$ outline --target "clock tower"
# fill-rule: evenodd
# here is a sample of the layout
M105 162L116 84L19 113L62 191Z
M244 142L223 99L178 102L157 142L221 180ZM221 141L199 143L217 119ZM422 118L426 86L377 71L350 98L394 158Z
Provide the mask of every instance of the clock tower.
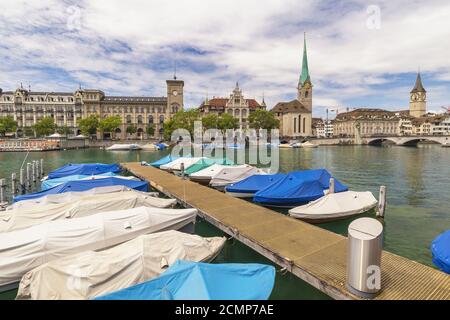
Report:
M177 112L182 110L184 106L184 97L183 99L184 94L183 90L184 86L184 81L178 80L174 76L174 80L166 80L167 86L167 106L166 113L169 117Z
M423 86L422 83L420 72L417 75L416 82L414 87L410 93L410 116L416 117L417 118L422 116L426 114L426 91Z

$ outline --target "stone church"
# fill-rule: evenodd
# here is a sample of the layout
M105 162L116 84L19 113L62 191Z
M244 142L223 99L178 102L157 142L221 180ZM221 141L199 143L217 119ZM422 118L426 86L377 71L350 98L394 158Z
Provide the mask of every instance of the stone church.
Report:
M280 121L280 136L287 138L295 138L312 136L312 103L313 87L309 71L307 55L306 38L305 36L304 42L302 68L297 88L297 98L288 102L280 102L276 104L272 111Z

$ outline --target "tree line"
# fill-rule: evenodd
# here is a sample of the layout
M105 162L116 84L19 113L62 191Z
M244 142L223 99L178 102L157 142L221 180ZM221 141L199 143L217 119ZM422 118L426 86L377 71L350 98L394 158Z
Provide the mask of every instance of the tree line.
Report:
M214 114L210 114L202 117L198 109L180 110L171 119L164 121L163 128L164 139L169 140L173 132L177 129L187 129L193 137L194 131L194 121L201 121L204 130L211 129L218 129L224 132L228 129L239 129L239 120L230 114L224 113L220 115ZM101 119L96 115L91 115L78 121L78 126L82 134L86 136L95 135L98 131L102 133L110 133L114 134L115 130L122 124L122 120L120 116L111 116ZM280 123L271 112L264 110L257 110L249 115L248 119L250 128L271 130L279 127ZM66 126L57 127L52 117L44 117L35 123L32 128L38 137L50 135L57 132L63 135L69 134L71 129ZM4 136L7 132L16 132L18 125L11 115L0 119L0 135ZM135 125L131 124L126 127L127 134L134 134L138 131ZM155 129L153 124L148 124L146 128L146 133L150 136L154 135Z

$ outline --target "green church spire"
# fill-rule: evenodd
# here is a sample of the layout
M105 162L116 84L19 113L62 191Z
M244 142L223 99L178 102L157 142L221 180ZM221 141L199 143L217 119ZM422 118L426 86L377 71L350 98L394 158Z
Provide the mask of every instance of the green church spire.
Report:
M306 32L304 35L304 45L303 56L302 69L301 74L299 80L299 85L302 86L303 86L306 80L309 80L310 82L310 77L309 72L307 55L306 36Z

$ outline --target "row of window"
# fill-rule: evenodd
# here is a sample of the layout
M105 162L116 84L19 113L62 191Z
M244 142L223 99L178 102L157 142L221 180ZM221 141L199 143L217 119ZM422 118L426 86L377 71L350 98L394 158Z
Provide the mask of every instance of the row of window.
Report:
M300 115L298 118L294 118L294 133L306 133L306 118L301 119L303 118ZM303 127L302 125L303 122ZM298 123L298 127L297 125Z

